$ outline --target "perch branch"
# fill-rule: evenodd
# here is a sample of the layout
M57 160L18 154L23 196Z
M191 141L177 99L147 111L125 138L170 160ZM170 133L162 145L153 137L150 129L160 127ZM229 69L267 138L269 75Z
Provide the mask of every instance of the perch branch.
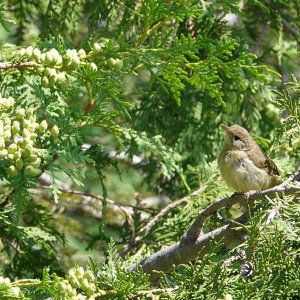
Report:
M236 193L230 196L216 201L211 204L206 208L200 212L195 220L184 236L182 240L189 239L196 239L201 232L205 221L209 216L217 212L218 209L225 207L229 207L237 203L244 205L254 201L254 200L261 199L267 197L274 198L277 193L290 193L290 191L295 191L295 189L300 189L300 186L296 187L290 186L291 181L298 181L300 178L300 171L297 171L285 181L279 185L267 190L261 191L251 191L244 194Z
M237 219L223 226L204 234L200 234L203 224L208 216L213 214L217 210L222 207L230 206L235 203L248 204L252 203L258 199L262 199L266 197L273 198L280 194L291 195L300 191L300 185L298 181L300 180L300 169L282 183L270 189L262 191L253 191L243 194L236 194L216 201L200 212L191 226L184 235L179 242L155 253L136 264L132 265L129 269L134 272L139 266L143 268L144 272L150 274L150 279L153 280L160 276L155 271L167 272L175 265L187 263L198 257L203 257L210 249L210 242L213 240L218 243L220 248L231 246L242 241L245 235L241 230L237 230L237 223L245 223L248 218L248 214L243 215Z

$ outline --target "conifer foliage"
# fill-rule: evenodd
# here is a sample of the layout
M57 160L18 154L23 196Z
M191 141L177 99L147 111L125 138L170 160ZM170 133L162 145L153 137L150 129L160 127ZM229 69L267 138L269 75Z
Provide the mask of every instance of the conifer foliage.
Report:
M299 176L297 172L300 151L299 56L300 5L298 0L244 0L197 1L189 0L68 0L0 0L0 18L2 42L0 46L0 176L2 192L0 198L0 234L1 242L0 299L7 299L225 299L298 299L300 292L299 246L300 240ZM148 271L139 263L153 254L181 241L199 212L218 199L230 195L230 191L220 177L216 160L222 141L221 123L237 123L248 128L262 148L275 157L284 181L293 172L295 177L283 188L287 195L280 190L249 205L247 222L238 222L238 207L221 208L206 219L202 229L206 235L229 223L244 237L232 244L225 240L212 238L203 253L178 265L168 266L168 273ZM71 254L65 250L73 235L86 244L91 256L84 267L70 262ZM165 209L142 206L143 193L165 195L172 199ZM137 175L135 199L110 199L122 193L118 178L132 182ZM99 255L92 255L104 250L102 262L98 261Z

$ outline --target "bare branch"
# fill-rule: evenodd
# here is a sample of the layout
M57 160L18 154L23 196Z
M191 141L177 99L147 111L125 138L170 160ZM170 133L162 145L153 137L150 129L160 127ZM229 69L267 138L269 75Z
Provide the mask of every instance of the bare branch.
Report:
M103 196L99 195L93 195L89 193L70 189L58 189L59 191L63 193L67 193L77 195L79 195L96 199L102 201L103 201ZM107 199L107 203L113 205L120 207L129 207L135 210L146 211L151 212L155 211L149 208L145 208L129 204L125 203L121 203L117 201L111 199ZM51 189L51 187L49 186L42 185L37 188L41 189Z
M147 208L143 208L136 206L133 205L120 203L116 201L110 199L106 199L107 203L111 205L116 206L122 211L127 221L130 228L131 235L130 236L130 243L132 242L135 234L135 227L133 219L129 211L128 212L128 208L132 208L132 209L145 211L149 210ZM95 199L99 201L103 201L103 196L99 195L93 195L86 192L72 190L70 189L59 189L61 192L70 194L83 196L83 197L91 199ZM94 213L90 206L86 202L82 208L84 211L88 211L93 217L99 218L101 217L98 212ZM38 188L42 189L50 189L51 187L42 185Z
M246 255L246 251L243 249L241 249L238 254L232 256L226 260L224 262L224 266L227 266L238 260L240 260L245 261L247 257Z
M202 257L209 252L210 248L210 244L213 239L217 243L222 241L224 247L231 245L232 243L241 242L244 235L240 232L235 230L235 224L227 224L208 233L199 236L197 240L186 243L178 242L175 244L155 253L147 258L136 264L130 267L130 270L133 271L137 269L137 267L141 266L145 272L151 275L150 279L153 280L160 276L153 271L159 271L166 272L170 270L173 265L185 264L193 260L197 257Z
M208 216L214 214L215 211L222 207L230 206L235 203L250 204L259 199L263 199L266 197L273 198L280 194L289 195L294 194L300 191L300 183L298 182L300 178L300 169L282 183L273 188L263 191L251 191L245 194L236 194L219 200L213 203L199 213L196 219L179 242L155 253L137 264L130 267L130 270L135 271L140 265L146 273L150 274L152 280L160 276L153 271L160 271L167 272L175 265L187 263L198 257L202 257L210 251L210 243L213 239L219 246L219 248L231 246L242 241L246 232L237 229L237 223L245 223L248 219L248 214L245 214L236 220L205 234L200 234L203 224Z
M244 194L236 193L229 197L223 198L212 203L206 208L200 212L194 222L188 230L183 238L183 239L197 239L198 235L201 234L204 223L207 218L217 212L217 210L223 207L229 207L237 203L244 205L254 201L255 200L264 198L267 196L271 198L275 197L277 193L282 193L289 194L291 190L293 194L295 190L300 189L300 186L296 187L290 186L290 182L299 180L300 176L300 171L298 171L281 184L277 186L267 190L261 191L251 191Z
M207 187L208 186L203 186L189 195L182 198L171 203L164 208L155 216L142 228L141 229L138 234L140 238L141 237L144 236L149 233L149 232L155 225L158 222L173 209L180 205L184 203L186 203L193 197L197 196L203 192Z
M122 257L126 255L133 247L138 245L141 244L141 241L144 236L148 234L151 229L166 215L172 210L178 206L184 203L186 203L193 197L197 196L203 192L207 187L206 185L191 193L191 194L173 202L172 202L164 208L147 223L142 227L138 233L137 237L129 244L124 248L120 254Z
M299 34L298 30L289 23L286 19L282 17L281 19L282 23L293 36L298 37L299 35Z
M23 62L15 63L3 62L1 63L0 64L0 69L7 69L20 68L24 68L35 67L38 65L34 62Z

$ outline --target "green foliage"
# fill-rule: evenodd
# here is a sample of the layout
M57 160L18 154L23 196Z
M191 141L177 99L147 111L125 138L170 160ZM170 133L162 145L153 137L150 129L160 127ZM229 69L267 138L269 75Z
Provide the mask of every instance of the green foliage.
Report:
M299 271L296 267L299 259L299 209L290 197L284 200L279 216L268 228L264 225L270 205L260 204L265 212L259 210L242 229L247 231L247 240L229 252L212 243L210 253L202 259L176 268L153 287L149 282L149 277L140 270L131 273L128 269L129 263L139 261L151 253L179 240L200 210L219 197L227 195L229 191L220 178L216 162L222 140L220 123L238 123L248 128L262 147L278 157L284 174L293 171L299 162L300 113L299 108L300 85L295 76L289 84L282 85L280 79L287 81L290 73L299 74L298 34L300 5L298 0L248 1L139 0L113 1L8 0L0 3L0 24L10 32L3 35L0 51L1 62L0 101L0 174L2 191L0 220L2 273L11 279L40 278L41 282L31 281L27 284L17 281L0 285L0 295L7 298L13 287L20 287L28 299L78 299L98 297L117 299L151 299L158 295L163 299L230 299L230 295L237 299L280 299L296 297L299 292ZM176 200L200 186L206 185L205 192L172 210L157 222L124 261L117 257L117 246L112 242L106 245L112 235L120 247L131 241L147 219L157 215L156 207L145 207L142 199L154 193ZM71 256L82 253L84 247L88 248L83 256L108 251L106 263L98 264L91 259L88 267L64 268ZM225 265L223 261L241 249L245 249L248 261L255 267L251 279L241 276L238 269L243 262ZM204 230L208 232L236 216L238 208L218 212L223 219L209 218ZM73 242L75 234L81 252L65 245L66 240ZM237 22L229 22L230 14L235 14Z
M300 276L298 265L299 251L300 209L291 197L285 197L284 202L280 198L268 203L260 203L263 207L257 211L250 220L249 224L242 226L240 230L245 230L247 234L244 242L230 251L220 251L220 245L212 241L210 247L210 253L203 258L189 264L176 267L165 279L163 275L159 289L152 289L147 276L140 270L133 272L128 271L128 264L118 257L116 245L111 241L108 250L107 262L101 266L90 260L87 271L80 267L70 269L65 277L60 277L55 274L44 273L42 282L38 284L37 289L25 293L33 299L41 299L38 297L50 295L55 299L83 299L80 295L105 297L109 299L125 299L137 297L147 300L152 293L157 293L164 299L229 299L229 294L235 299L259 299L294 298L299 294ZM280 216L270 225L266 225L270 210L280 206ZM241 252L245 253L242 259L229 262L233 256ZM251 268L247 275L243 275L240 270L247 264Z
M1 299L7 300L18 299L26 299L22 293L20 293L20 288L18 287L13 286L10 281L9 278L5 278L1 276L0 277L0 293Z
M113 241L111 241L108 250L108 260L106 264L100 267L90 258L89 267L86 271L81 267L71 268L65 278L60 277L55 274L50 275L48 271L45 271L43 275L43 279L38 288L38 293L34 294L36 298L42 295L51 295L55 300L64 299L87 299L86 296L90 299L94 299L93 296L110 297L120 299L127 299L138 293L145 290L150 289L150 284L147 276L140 270L136 272L131 272L127 270L125 263L118 258L117 250Z
M5 16L6 8L4 1L1 1L0 4L0 23L1 25L6 31L10 31L10 24L14 23L13 22L11 19L7 18L6 14Z
M1 212L0 221L2 233L2 240L3 248L11 263L2 265L3 273L11 278L20 277L27 277L29 276L36 277L40 275L41 268L51 263L51 269L54 270L58 267L56 260L56 252L53 246L58 241L64 241L64 236L48 223L51 221L52 217L44 208L36 205L31 205L26 208L26 217L23 222L28 226L18 226L15 221L15 209L6 209Z
M282 114L287 114L287 117L283 120L281 128L278 130L278 134L276 137L275 144L277 148L284 150L292 151L291 155L298 157L300 148L299 132L300 128L300 114L299 101L300 85L298 81L295 76L292 76L292 81L287 84L287 89L281 91L276 91L278 97L273 103L279 108ZM288 142L289 147L285 146Z
M296 213L291 217L294 221L286 219L284 216L287 211L290 211L295 204L289 199L285 199L286 203L281 208L282 217L271 227L265 228L265 222L267 215L265 212L256 213L246 228L247 232L247 241L226 255L228 257L233 254L237 254L242 248L246 253L246 260L251 263L252 271L249 277L240 274L240 269L246 261L239 261L228 265L224 263L224 258L216 254L212 245L211 254L191 265L181 266L175 271L171 279L176 285L185 286L182 291L175 295L173 299L220 299L227 294L231 294L234 299L261 299L292 298L299 294L299 285L300 275L297 263L299 256L299 249L294 241L299 239L295 236L291 237L288 229L284 227L291 221L297 223L294 229L299 230L299 222L295 221L299 218L299 207L296 208Z
M161 169L159 170L159 174L164 176L169 180L173 174L176 173L180 176L182 182L186 188L189 193L190 190L185 180L182 170L178 166L177 161L180 160L180 156L172 151L167 149L162 140L162 136L157 135L152 137L153 138L148 138L145 132L139 133L131 129L124 131L125 140L130 146L129 150L136 154L139 151L145 155L145 160L148 157L154 156L159 162Z

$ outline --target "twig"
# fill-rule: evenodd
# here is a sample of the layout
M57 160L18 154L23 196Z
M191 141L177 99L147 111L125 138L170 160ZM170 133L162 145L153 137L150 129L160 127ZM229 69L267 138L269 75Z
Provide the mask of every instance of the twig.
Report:
M155 24L140 36L137 41L136 46L137 47L144 43L143 42L147 40L148 36L149 37L157 30L166 23L170 19L165 19L160 21Z
M225 247L230 247L238 242L242 242L246 232L237 229L239 223L245 223L249 217L247 213L235 220L223 226L204 234L199 235L204 222L208 216L212 214L218 209L222 207L230 206L235 203L250 204L258 199L262 199L266 197L273 198L280 194L291 195L300 191L300 183L295 181L300 181L300 169L280 185L264 191L251 191L245 194L235 194L230 197L223 198L213 203L205 209L201 211L192 225L183 236L180 241L155 253L147 258L144 259L137 264L132 265L129 269L134 272L140 266L143 268L144 272L150 274L150 279L153 280L159 277L159 273L153 271L158 271L167 272L175 265L187 263L198 257L202 257L210 251L210 244L212 240L218 245L218 249ZM197 228L198 225L201 229Z
M0 69L6 69L17 68L21 68L36 67L37 65L36 63L32 62L22 62L16 63L2 62L4 63L0 63Z
M257 50L263 41L265 36L266 36L267 33L270 29L270 25L268 24L266 24L263 29L260 33L258 37L255 42L254 46L251 50L250 48L250 52L255 54L257 51Z
M135 233L135 224L133 219L131 215L127 210L120 206L119 207L123 212L125 215L130 228L131 235L130 236L129 242L130 242L134 239Z
M130 228L131 233L130 238L130 242L132 242L135 234L135 227L133 219L131 215L125 208L125 207L129 207L138 210L147 211L147 209L128 204L123 204L110 199L106 199L107 203L116 206L123 212L128 223ZM86 197L103 201L103 196L95 195L90 194L86 192L77 191L69 189L57 189L60 191L64 193L66 193L83 196ZM41 186L38 188L43 189L51 189L51 187L47 186Z
M165 293L171 293L177 290L179 288L177 287L173 288L167 288L163 289L159 288L153 289L152 290L138 291L135 295L129 296L129 299L135 299L145 295L148 297L149 297Z
M58 203L55 204L53 208L56 212L58 210L60 213L64 211L67 211L68 213L77 214L86 214L90 217L95 219L98 221L102 219L102 215L101 208L97 207L93 207L96 205L99 205L99 200L91 198L92 197L82 196L81 200L80 205L76 205L75 207L66 206L62 204ZM130 240L132 240L134 236L135 231L134 222L131 215L130 211L126 211L128 210L124 207L121 207L116 205L112 205L113 207L117 207L124 215L129 224L131 232L131 236ZM35 193L35 190L32 190L32 193ZM73 200L71 203L74 204ZM68 202L65 204L69 204Z
M281 184L277 186L267 190L261 191L251 191L244 194L240 194L236 193L229 197L223 198L212 203L206 208L200 212L194 222L183 237L183 240L193 239L197 239L202 230L205 220L211 215L215 213L219 209L223 207L229 207L236 203L245 204L251 202L260 198L265 198L266 196L271 197L275 197L277 193L284 192L289 192L290 190L295 191L295 189L300 191L300 186L296 187L290 187L290 182L299 180L300 176L300 171L298 171L295 173L285 181Z
M10 284L14 287L19 287L23 288L33 286L40 285L41 283L42 282L38 279L21 279L16 281L15 281Z
M21 250L18 243L17 242L13 240L9 240L8 238L3 238L3 240L7 242L11 248L13 248L15 252L15 255L17 255L21 253L22 254L24 254L24 251Z
M246 253L244 249L243 249L239 251L239 253L230 257L224 261L224 266L227 266L238 260L242 260L242 261L246 260Z
M135 210L145 211L148 212L153 213L155 210L148 208L139 207L137 206L125 203L121 203L117 201L111 199L107 199L107 203L120 207L129 207ZM67 193L71 194L84 196L96 199L102 201L103 201L103 196L99 195L93 195L89 193L70 189L58 189L59 191L63 193ZM51 187L49 186L42 185L37 188L41 189L51 189Z
M207 188L207 184L192 193L191 194L173 202L168 205L164 208L156 215L145 224L140 230L134 240L130 243L121 251L120 256L123 257L134 247L140 244L141 244L142 238L149 233L150 230L166 215L172 210L178 206L184 203L187 203L191 198L196 196L203 192Z
M279 211L282 205L282 202L281 201L277 203L273 209L272 209L267 218L265 225L268 225L273 222L274 218L278 216L279 216Z
M207 187L207 185L206 185L191 193L191 194L173 202L168 205L164 208L146 224L145 225L139 232L138 235L142 237L149 233L149 232L157 223L158 222L173 209L180 205L184 203L186 203L192 198L204 192Z
M298 30L291 25L286 19L282 17L281 19L282 23L290 32L293 36L298 37L299 35L299 34Z

